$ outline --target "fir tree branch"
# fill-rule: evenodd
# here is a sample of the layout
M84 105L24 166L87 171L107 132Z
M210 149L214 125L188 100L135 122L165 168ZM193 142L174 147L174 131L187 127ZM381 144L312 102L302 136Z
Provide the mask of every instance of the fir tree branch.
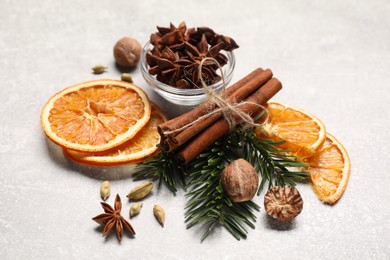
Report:
M158 189L160 189L162 184L163 184L175 195L177 191L177 186L184 188L186 187L185 165L184 165L177 160L176 159L173 153L168 153L161 151L150 159L137 165L138 172L134 173L133 176L134 180L150 179L157 180L158 178Z
M260 175L261 179L258 195L268 182L268 189L275 185L295 185L297 181L305 180L309 176L308 172L291 171L291 168L303 167L307 165L297 161L296 157L288 155L287 151L278 149L277 145L282 143L257 137L253 129L244 129L239 127L230 133L222 137L204 152L196 157L189 166L185 166L176 159L174 153L167 153L162 151L151 159L138 165L139 171L133 175L136 180L150 178L159 180L158 187L164 183L175 195L178 185L186 189L186 179L189 180L186 195L188 201L185 210L185 220L188 229L198 225L206 228L201 241L207 238L217 227L222 226L237 239L246 238L248 233L247 228L255 228L256 217L255 212L261 208L252 201L238 203L232 202L224 191L220 181L221 174L226 164L235 159L243 158L253 165Z
M220 177L226 164L233 160L240 158L244 158L254 166L259 172L261 176L261 182L259 186L258 195L268 181L268 188L277 185L295 185L295 181L299 180L303 180L309 176L309 173L297 171L293 172L289 168L296 167L303 167L307 165L297 161L296 157L287 155L286 151L278 149L276 145L281 143L265 139L258 138L254 132L254 129L247 129L237 128L236 130L216 141L214 145L194 159L189 170L190 181L189 183L190 191L186 194L189 200L187 204L185 217L188 228L198 225L206 226L206 230L201 239L202 242L218 226L222 226L227 230L238 240L247 236L247 231L246 227L255 228L254 223L256 220L255 211L259 211L260 207L255 203L251 201L239 203L232 202L224 191L220 181Z
M206 226L206 230L201 239L202 242L217 226L221 226L228 230L238 241L242 238L246 238L248 232L246 227L255 228L253 223L257 220L253 212L261 209L258 205L252 202L235 203L230 200L224 191L220 181L220 176L224 168L225 164L240 157L237 144L236 136L230 134L220 139L210 148L205 152L199 155L191 164L189 168L189 175L191 179L189 183L190 190L186 195L189 200L186 207L185 220L188 228L198 225Z
M242 157L252 164L259 172L261 176L261 180L258 191L259 195L267 181L268 183L268 189L274 186L283 186L288 185L295 186L297 181L302 181L306 179L310 176L311 173L299 171L291 171L291 168L300 168L308 166L305 163L299 162L295 156L288 155L288 151L277 148L277 145L284 143L284 141L277 142L270 140L257 137L253 129L246 130L238 129L235 133L241 136L242 142Z

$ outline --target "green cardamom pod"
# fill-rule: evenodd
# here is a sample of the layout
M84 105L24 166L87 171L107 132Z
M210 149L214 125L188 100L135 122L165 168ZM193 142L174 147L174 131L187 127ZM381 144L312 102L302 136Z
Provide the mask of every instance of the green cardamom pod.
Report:
M144 182L132 189L127 195L128 199L132 201L136 200L140 200L146 197L152 190L154 186L154 183L152 182Z
M105 180L107 181L104 181L101 185L100 190L100 194L101 196L104 201L110 196L110 185L109 181Z
M128 73L122 73L121 76L121 80L124 81L131 83L133 83L133 81L131 75Z
M107 69L108 68L102 65L96 65L96 66L92 68L94 74L100 74L104 73Z
M164 227L165 217L165 213L164 209L160 206L156 204L155 204L153 208L153 213L157 220L161 225L163 227Z
M143 205L143 203L134 203L131 207L129 212L130 218L139 214L141 209Z

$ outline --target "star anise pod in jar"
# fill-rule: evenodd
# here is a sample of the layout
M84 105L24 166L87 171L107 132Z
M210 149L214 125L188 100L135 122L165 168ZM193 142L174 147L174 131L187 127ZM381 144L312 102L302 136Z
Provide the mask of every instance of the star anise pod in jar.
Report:
M212 29L207 27L191 28L187 29L186 23L182 22L177 28L171 23L169 27L157 27L158 32L151 34L150 41L154 48L146 54L146 60L149 67L149 73L156 76L156 79L166 84L179 88L198 88L203 86L199 77L199 70L201 62L206 58L214 58L222 68L229 60L221 51L231 51L239 47L232 38L215 33ZM206 84L210 85L218 82L221 78L216 71L220 68L214 61L206 60L202 65L201 75Z

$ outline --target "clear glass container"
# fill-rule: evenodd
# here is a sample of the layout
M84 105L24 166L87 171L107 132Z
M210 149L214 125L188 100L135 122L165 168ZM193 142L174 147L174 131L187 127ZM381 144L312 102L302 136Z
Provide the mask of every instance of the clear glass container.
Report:
M180 89L163 83L157 80L155 76L148 73L149 67L146 61L146 53L150 51L154 47L149 41L144 47L141 54L141 71L144 78L150 87L155 91L161 96L167 100L175 104L187 106L192 106L200 104L201 102L205 100L206 96L204 89L201 88L197 89ZM227 87L232 78L235 65L235 58L233 52L220 51L228 58L228 62L222 67L225 79L226 87ZM223 82L221 79L220 81L210 86L213 90L214 89L217 93L223 89ZM219 73L219 70L216 71Z

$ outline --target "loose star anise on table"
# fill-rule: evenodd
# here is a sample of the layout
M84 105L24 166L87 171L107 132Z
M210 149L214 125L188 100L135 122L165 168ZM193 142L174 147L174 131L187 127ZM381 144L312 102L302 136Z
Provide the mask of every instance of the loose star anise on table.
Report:
M150 36L150 43L154 46L152 50L146 54L146 60L149 67L149 74L156 75L156 79L161 82L179 88L197 88L201 87L201 82L199 76L199 66L202 60L207 57L214 58L222 68L229 60L220 50L231 51L239 47L233 39L229 37L215 33L212 29L205 27L191 28L187 30L187 25L183 22L176 28L171 22L170 27L161 27L157 26L158 32L154 33ZM207 60L203 63L201 75L207 85L214 84L222 78L217 74L218 67L215 62Z
M117 193L114 204L114 209L108 204L104 202L101 202L101 205L105 213L103 213L91 219L104 227L102 236L104 237L108 236L113 228L115 227L118 238L121 242L124 229L128 231L130 235L134 236L135 232L129 222L122 217L120 213L122 206L121 200L119 195Z

